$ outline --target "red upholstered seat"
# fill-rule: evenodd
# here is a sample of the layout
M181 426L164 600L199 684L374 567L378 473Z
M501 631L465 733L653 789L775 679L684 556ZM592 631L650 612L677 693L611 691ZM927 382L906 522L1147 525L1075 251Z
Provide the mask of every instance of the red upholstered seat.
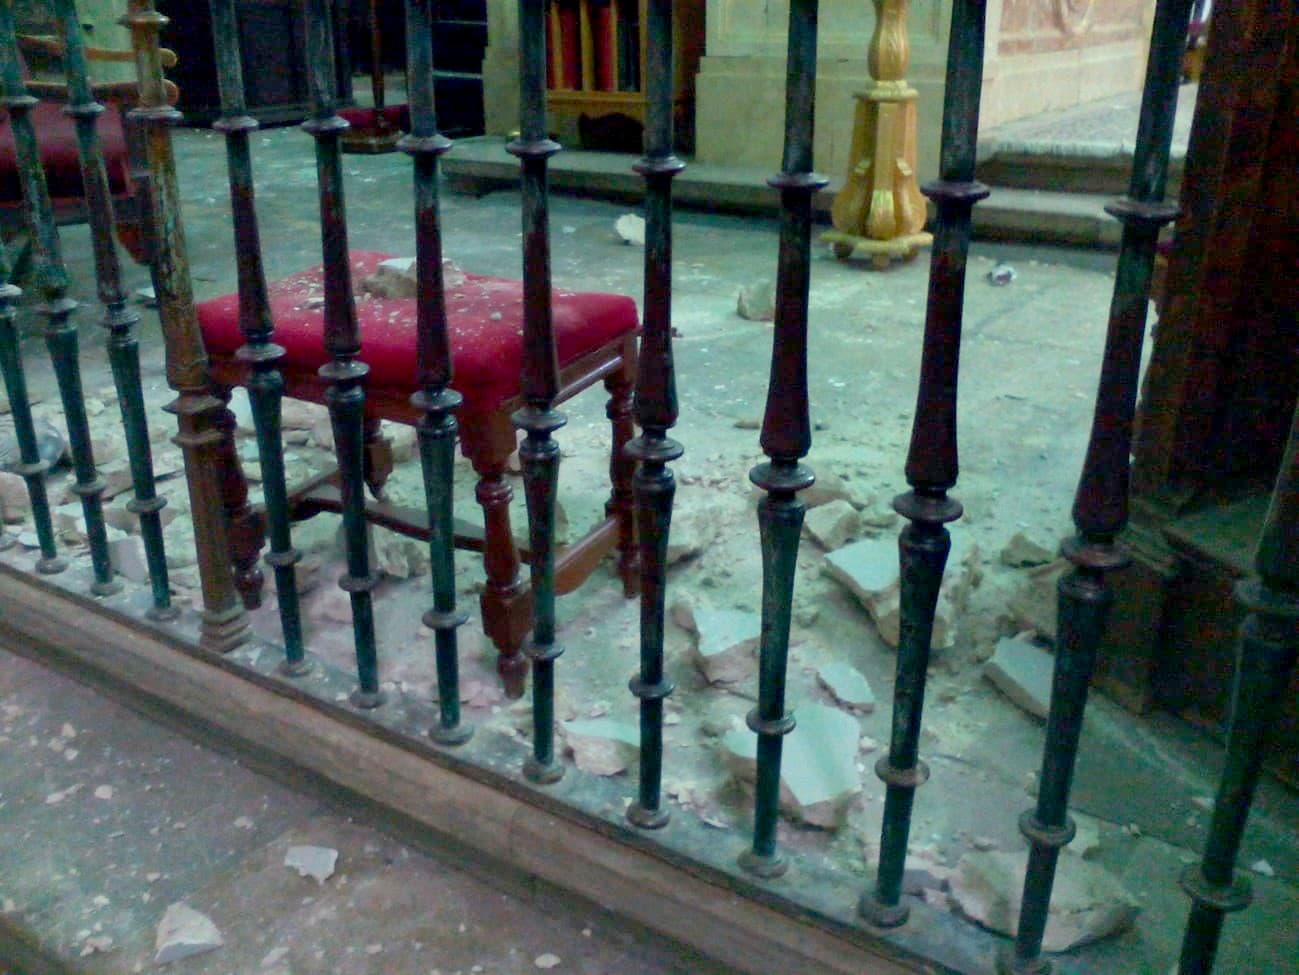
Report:
M33 107L31 117L38 136L40 153L49 191L56 207L65 202L78 202L84 198L74 121L64 113L62 105L42 100ZM111 192L114 196L127 192L127 148L120 109L110 103L97 121L99 138L108 174ZM22 200L17 167L14 134L6 111L0 123L0 205L14 205Z
M452 339L455 375L453 387L464 396L464 412L488 414L519 394L522 353L522 283L516 280L465 274L461 283L455 275L448 282L446 304ZM354 250L351 260L362 343L360 358L370 366L369 388L409 394L415 392L416 302L412 299L378 299L360 291L360 282L392 254ZM271 309L275 323L275 341L287 350L283 366L288 373L313 372L330 359L323 343L323 270L320 265L274 283L270 288ZM553 317L560 368L636 330L638 323L636 305L630 297L612 294L554 290ZM229 357L245 342L238 325L238 297L232 294L199 304L198 317L207 348L214 357Z

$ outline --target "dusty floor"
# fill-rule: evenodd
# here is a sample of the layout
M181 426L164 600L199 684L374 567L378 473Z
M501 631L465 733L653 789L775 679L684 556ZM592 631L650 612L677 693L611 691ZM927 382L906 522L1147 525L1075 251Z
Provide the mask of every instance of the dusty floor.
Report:
M1016 531L1052 544L1068 531L1068 511L1085 441L1111 289L1112 255L976 243L970 265L961 382L961 479L954 492L967 510L952 534L972 555L975 577L953 647L937 655L932 671L922 749L935 774L918 799L913 845L929 863L950 867L977 845L1022 850L1015 823L1040 762L1042 723L1016 708L981 676L997 639L1022 627L1007 605L1026 585L1027 571L1001 565L998 554ZM738 288L772 276L777 252L774 222L684 211L677 217L674 313L681 419L674 433L687 450L676 465L680 538L696 532L702 549L671 570L671 595L720 609L756 610L761 596L754 499L746 473L761 458L756 429L765 393L772 327L736 316ZM887 500L899 492L913 406L928 268L924 259L879 274L836 261L819 248L812 281L810 379L815 442L807 463L867 515L862 537L893 538ZM1220 749L1165 715L1138 721L1097 695L1088 714L1074 804L1098 821L1099 846L1092 858L1121 880L1143 906L1134 930L1084 951L1120 972L1165 971L1179 940L1187 904L1174 879L1202 845ZM825 551L805 537L800 555L789 699L793 710L832 702L814 675L820 663L845 660L867 677L881 705L853 718L865 739L887 741L894 657L855 598L824 572ZM743 835L748 827L748 802L719 753L716 733L751 707L751 684L724 690L707 686L690 657L687 631L672 625L668 637L669 673L677 683L665 761L667 790L676 806ZM604 716L635 723L635 703L624 687L635 664L636 612L606 568L558 607L566 653L557 666L562 718ZM1281 971L1299 951L1293 919L1299 909L1299 803L1270 784L1255 811L1242 863L1265 861L1276 876L1256 876L1257 904L1230 924L1221 970L1243 974ZM255 137L267 273L276 277L319 261L314 175L308 137L286 128ZM220 139L208 133L180 131L177 142L195 287L200 299L232 291L235 279ZM642 252L617 240L612 223L627 207L576 199L553 200L554 279L558 285L640 295ZM348 160L352 246L412 253L408 161L392 156ZM480 199L445 195L446 251L466 271L519 274L518 195L499 192ZM395 690L427 701L432 673L429 641L418 620L428 603L428 578L418 573L409 580L388 579L379 591L381 675ZM592 392L565 407L570 423L562 431L561 501L573 536L601 512L608 443L603 394ZM882 791L868 744L856 758L862 790L837 831L782 826L781 842L865 885L878 835ZM346 671L352 667L350 636L338 615L336 520L323 516L299 528L294 541L316 564L308 606L310 651ZM527 733L527 714L497 693L492 652L475 618L461 632L468 719L511 735ZM88 280L78 277L87 390L108 408L94 422L104 459L111 455L115 412ZM40 411L54 414L57 398L33 321L25 353ZM147 311L143 327L147 394L154 406L165 402L156 321ZM329 462L313 435L287 447L291 477L304 477ZM462 605L472 609L482 574L475 556L457 558ZM418 464L406 463L391 482L393 500L420 503ZM82 226L64 231L70 266L89 269L88 233ZM984 276L997 260L1012 263L1018 275L1009 287L992 287ZM153 413L163 466L175 466L166 417ZM470 471L461 464L458 515L473 518ZM258 633L274 641L278 624L271 599L255 619ZM175 581L183 587L197 582L180 557ZM183 485L173 477L167 492L183 510ZM147 283L142 269L131 268L132 287ZM21 547L3 558L30 565ZM519 503L515 531L527 525Z

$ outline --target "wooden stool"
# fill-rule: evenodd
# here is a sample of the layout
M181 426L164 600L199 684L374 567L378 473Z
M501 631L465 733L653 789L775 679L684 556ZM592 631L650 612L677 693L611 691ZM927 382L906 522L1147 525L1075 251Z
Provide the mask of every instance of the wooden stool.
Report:
M483 552L487 582L480 601L484 630L500 652L499 667L511 692L521 692L526 663L519 650L531 627L531 593L519 569L530 554L515 545L508 510L513 491L505 479L507 463L518 441L510 416L521 405L519 376L522 357L522 282L457 273L448 278L446 301L455 370L454 388L465 398L457 413L461 450L478 476L476 498L484 514L484 530L456 523L456 546ZM604 518L587 535L557 553L555 578L560 595L578 588L611 550L615 552L625 595L635 595L638 585L632 490L633 465L622 449L635 434L630 405L635 373L638 321L634 300L622 295L555 290L552 305L562 389L557 404L601 381L609 394L607 413L612 425L611 491ZM415 387L416 302L412 299L385 299L362 293L359 283L391 255L354 250L351 259L362 338L361 359L370 366L366 397L366 480L375 500L366 502L368 520L412 537L429 539L426 512L392 506L381 495L392 468L391 450L379 431L380 419L416 425L423 414L409 403ZM323 278L319 265L271 285L270 296L276 342L287 350L281 364L287 396L323 404L325 387L316 370L329 360L323 344ZM247 366L234 355L244 341L238 325L238 296L228 295L199 304L198 315L219 396L228 399L231 388L246 382ZM260 516L249 517L248 493L229 443L226 506L232 517L231 558L245 602L254 607L260 600L261 574L256 568L262 542ZM298 521L322 511L342 511L336 471L290 490L291 514Z

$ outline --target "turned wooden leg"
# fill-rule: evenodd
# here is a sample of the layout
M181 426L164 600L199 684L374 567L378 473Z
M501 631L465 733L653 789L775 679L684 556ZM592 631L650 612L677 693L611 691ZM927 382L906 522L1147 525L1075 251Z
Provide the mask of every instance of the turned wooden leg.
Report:
M260 558L265 539L263 519L254 511L249 501L247 482L242 470L235 444L236 419L229 408L232 390L228 387L216 387L213 394L225 405L217 414L216 426L222 436L216 449L223 506L228 520L228 543L235 584L245 607L250 610L260 607L264 578L260 566Z
M610 464L611 496L605 507L606 515L617 519L618 527L616 569L622 581L624 595L629 598L638 594L640 579L633 490L632 486L637 462L626 453L626 445L636 435L631 405L636 371L636 339L625 339L621 368L604 379L609 396L606 413L612 425L612 444Z
M384 487L394 468L394 461L391 441L381 434L381 418L366 416L364 428L364 478L373 497L377 500L383 500Z
M507 695L512 698L523 696L529 664L520 651L531 625L531 601L520 571L520 558L512 535L509 507L514 491L505 479L508 459L516 445L516 435L507 414L497 414L489 417L460 416L461 450L479 477L475 493L484 515L484 560L486 587L480 598L484 630L499 652L498 667Z

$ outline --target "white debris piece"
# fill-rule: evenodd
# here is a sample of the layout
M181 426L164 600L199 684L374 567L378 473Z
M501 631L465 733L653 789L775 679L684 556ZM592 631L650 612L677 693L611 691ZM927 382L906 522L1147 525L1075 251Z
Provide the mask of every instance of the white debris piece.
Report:
M287 868L296 869L300 877L310 877L316 880L318 884L322 884L333 875L339 854L336 849L310 845L296 845L288 848L285 855L284 864Z
M1037 717L1044 718L1048 717L1055 659L1043 649L1026 639L1017 637L999 639L994 655L985 666L984 675L1015 704Z
M561 964L562 959L558 956L552 953L544 953L537 956L534 960L535 967L542 969L551 969Z
M100 785L94 789L93 795L96 799L105 800L110 800L114 798L115 790L111 785Z
M114 570L128 580L141 585L150 580L145 547L142 538L137 535L126 535L109 540L110 561Z
M737 295L737 314L742 318L753 321L773 321L775 314L775 282L769 278L741 287Z
M624 214L615 220L614 229L615 233L624 244L639 246L645 246L646 225L644 218L635 214Z
M1003 564L1013 567L1030 567L1050 563L1055 557L1055 550L1031 537L1025 531L1018 531L1009 540L1003 548L999 557Z
M164 964L215 950L224 944L221 933L211 919L182 902L177 902L167 908L157 928L155 963Z
M5 471L0 471L0 516L6 524L22 523L30 513L30 500L25 480L19 475Z
M827 555L824 562L827 573L851 591L868 611L885 643L897 647L900 630L900 584L898 546L895 539L884 537L855 542ZM969 591L977 579L978 548L963 538L954 540L947 562L936 610L931 645L935 651L950 647L955 644L957 623L967 604Z
M1134 897L1103 869L1085 860L1070 857L1060 859L1048 915L1043 947L1047 952L1061 952L1098 940L1130 926L1140 908ZM1017 927L1027 860L1026 852L969 852L958 863L950 878L951 898L962 914L992 930L1013 936Z
M693 647L696 663L709 683L734 683L750 679L756 667L756 654L761 632L761 619L756 613L739 610L695 609L693 616L697 635Z
M868 713L875 711L876 701L873 692L866 678L855 668L845 662L837 661L819 666L817 673L818 682L828 691L840 705L849 709Z
M1275 876L1275 870L1266 859L1259 859L1250 864L1249 869L1258 875L1271 878Z
M835 829L841 825L851 802L861 790L861 779L856 764L860 730L856 719L836 708L820 705L808 705L797 709L796 728L784 739L780 794L780 808L792 819L826 829ZM756 735L746 728L729 731L722 739L724 754L737 778L748 785L756 778Z
M826 504L811 508L805 516L804 529L825 551L833 551L840 548L862 532L861 516L848 500L838 499Z
M621 773L637 760L639 753L639 730L637 726L610 718L597 718L561 722L561 728L567 749L572 752L578 768L591 774L609 776Z

